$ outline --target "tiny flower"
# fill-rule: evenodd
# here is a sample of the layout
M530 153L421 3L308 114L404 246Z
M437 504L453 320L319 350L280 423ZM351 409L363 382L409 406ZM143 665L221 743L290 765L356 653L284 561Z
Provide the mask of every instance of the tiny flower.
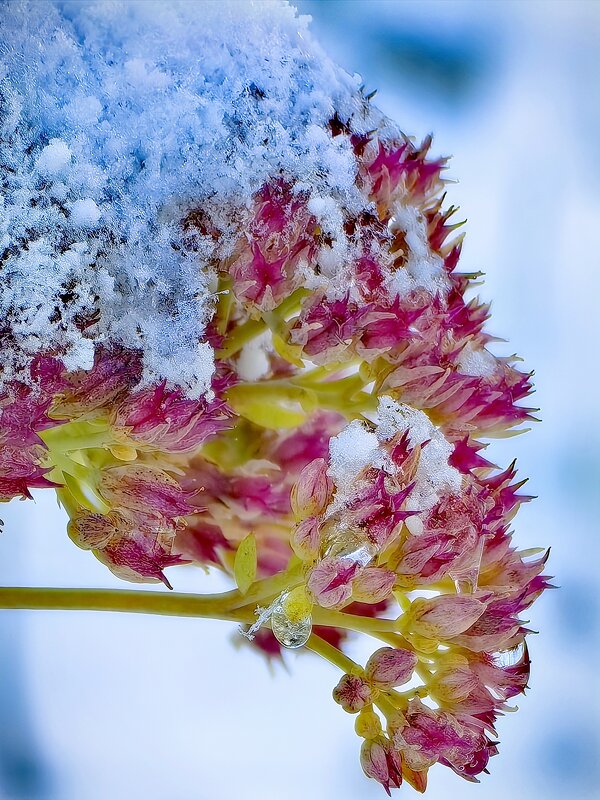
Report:
M378 650L369 658L365 670L365 676L371 683L382 689L390 689L406 683L412 676L417 663L417 657L413 652L402 649L385 647Z
M389 741L382 736L377 739L366 739L361 746L360 759L362 768L366 775L378 781L384 788L387 794L391 795L390 789L399 787L402 782L402 764L400 755Z
M472 770L466 774L473 775L476 761L483 769L488 761L479 764L479 753L489 752L488 741L482 731L475 731L459 722L456 718L446 712L427 708L417 697L409 702L404 725L395 731L392 738L395 745L399 748L408 764L413 769L418 771L424 769L439 760L458 771L472 764Z
M301 520L307 517L322 515L331 500L333 489L333 483L327 472L328 466L324 458L318 458L306 465L300 473L299 478L292 488L290 499L292 509L296 519Z
M333 699L346 711L350 713L356 713L371 702L372 694L372 690L368 682L362 677L355 675L346 674L341 679L333 691Z

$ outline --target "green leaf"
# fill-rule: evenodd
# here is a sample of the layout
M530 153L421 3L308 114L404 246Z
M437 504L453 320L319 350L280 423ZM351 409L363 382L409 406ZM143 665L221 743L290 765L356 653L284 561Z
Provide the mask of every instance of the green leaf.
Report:
M256 577L257 563L257 557L256 540L254 534L250 533L243 539L238 547L235 557L234 564L234 573L236 582L239 589L242 594L246 594Z

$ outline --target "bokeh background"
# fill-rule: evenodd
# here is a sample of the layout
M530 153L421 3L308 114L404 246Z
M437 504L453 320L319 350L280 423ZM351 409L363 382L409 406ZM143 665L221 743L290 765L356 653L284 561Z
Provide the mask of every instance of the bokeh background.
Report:
M590 0L501 1L306 0L296 5L314 18L313 32L346 70L359 72L369 90L378 89L378 105L417 139L433 130L435 154L452 154L449 196L468 220L462 268L486 272L482 296L493 299L492 332L510 340L497 345L498 354L518 352L535 372L542 421L528 435L491 444L492 459L504 465L517 455L521 474L531 476L530 490L539 499L522 508L515 525L521 546L552 545L550 568L561 588L544 596L531 610L533 672L530 692L519 703L519 713L500 720L501 753L480 785L467 784L444 767L430 770L429 799L591 800L599 796L600 667L598 586L600 494L599 353L600 255L600 2ZM270 670L228 623L92 613L0 612L0 797L9 800L238 800L367 800L384 796L380 787L362 777L353 722L330 698L337 671L307 654L289 654L285 665ZM119 586L99 562L72 545L64 533L65 522L50 493L39 493L34 504L14 502L2 510L6 532L0 541L0 585ZM176 589L207 592L220 587L220 577L180 568ZM413 794L408 786L398 796Z

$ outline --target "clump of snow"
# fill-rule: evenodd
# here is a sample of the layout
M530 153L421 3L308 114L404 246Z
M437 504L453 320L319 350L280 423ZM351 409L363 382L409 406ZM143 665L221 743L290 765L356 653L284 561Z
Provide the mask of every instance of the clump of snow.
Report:
M242 381L254 381L258 380L267 374L270 367L269 354L272 344L272 340L270 330L249 341L241 350L237 360L236 371Z
M368 107L359 89L360 79L337 68L311 39L306 22L286 2L117 2L13 2L0 4L0 305L3 335L2 379L8 380L37 352L57 353L70 368L89 366L94 342L117 343L144 351L145 382L165 378L196 398L207 389L213 369L213 353L202 337L213 311L216 282L210 264L230 256L255 193L274 177L289 175L298 189L313 198L311 207L332 242L321 256L324 273L338 270L346 254L341 212L357 213L367 202L355 185L356 163L348 137L332 137L326 124L335 114L359 134L381 125L381 115ZM185 230L182 220L201 207L221 232L217 244L210 236Z
M334 482L338 494L345 494L352 487L360 473L366 468L372 466L382 466L384 453L380 448L380 443L375 433L368 430L362 422L354 420L336 436L331 438L329 445L330 456L329 473Z
M394 208L392 217L389 224L389 228L392 233L403 232L407 248L407 259L402 268L396 270L390 278L390 288L394 294L405 297L415 290L421 288L426 290L433 295L446 294L449 287L449 282L442 258L431 250L428 239L426 221L420 210L413 205L396 203Z
M459 356L458 363L458 367L463 374L474 377L488 378L493 376L497 373L498 367L498 363L495 357L488 351L484 348L474 348L469 342L462 350Z
M71 162L71 153L70 149L66 143L60 139L54 138L50 142L42 151L36 162L37 168L42 175L55 175L63 170Z
M78 227L94 227L99 220L102 214L94 200L88 198L77 200L70 205L70 221L73 226Z
M424 412L403 404L399 404L390 397L380 397L376 418L377 425L376 434L383 441L389 440L398 433L407 432L410 447L422 446L415 479L415 486L407 501L407 508L414 510L427 510L437 503L441 492L459 493L461 487L462 479L459 471L450 465L448 461L453 451L453 445L446 440L442 432L432 423Z
M369 467L379 467L391 474L396 470L383 445L399 433L407 432L411 448L422 446L415 478L415 486L407 499L406 506L409 510L421 511L428 510L437 503L442 493L460 493L462 482L461 473L448 463L454 446L446 440L442 432L432 423L424 412L396 402L391 397L385 396L379 399L378 409L374 419L376 426L373 432L363 423L355 419L330 441L329 473L336 487L336 495L329 513L337 510L360 489L360 476L363 470Z

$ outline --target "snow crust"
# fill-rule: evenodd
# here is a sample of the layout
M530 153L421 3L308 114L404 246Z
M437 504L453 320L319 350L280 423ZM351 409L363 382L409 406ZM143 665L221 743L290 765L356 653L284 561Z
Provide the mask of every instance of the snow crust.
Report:
M325 273L337 270L345 254L341 209L357 212L366 202L354 185L356 165L347 137L331 137L326 125L335 113L360 133L381 124L366 113L358 76L350 76L329 60L308 34L307 21L280 0L228 2L29 2L18 0L0 4L0 311L2 318L2 380L10 379L36 352L54 352L71 368L90 368L94 342L113 342L144 350L145 382L165 378L195 398L207 389L213 369L213 353L201 337L214 308L215 278L210 265L227 255L244 227L244 211L261 185L281 175L293 177L295 187L311 195L311 207L334 242L322 265ZM182 224L190 211L206 209L221 232L218 241Z

